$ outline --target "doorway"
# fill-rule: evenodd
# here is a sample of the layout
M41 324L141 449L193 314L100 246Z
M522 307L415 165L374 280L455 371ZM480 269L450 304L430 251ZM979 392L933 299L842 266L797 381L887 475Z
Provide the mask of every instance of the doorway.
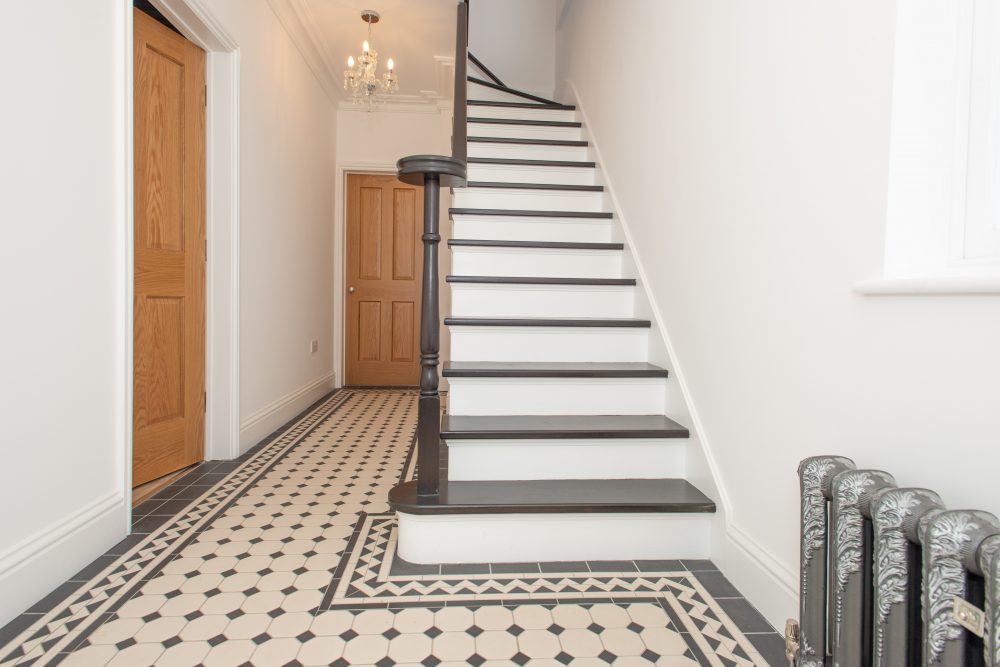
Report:
M346 237L345 384L356 386L414 386L419 384L419 351L420 291L422 280L422 247L419 224L422 219L423 193L421 188L405 184L390 174L348 174L346 181Z
M136 8L134 12L134 213L133 430L132 487L140 486L198 462L204 459L206 394L205 389L205 301L207 248L205 238L206 201L205 124L206 88L204 50Z

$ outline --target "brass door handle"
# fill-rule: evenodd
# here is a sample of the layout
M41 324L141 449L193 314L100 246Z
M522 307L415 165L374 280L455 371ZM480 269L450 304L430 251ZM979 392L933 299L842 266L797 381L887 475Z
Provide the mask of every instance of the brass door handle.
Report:
M347 291L348 291L349 294L353 294L355 291L355 287L351 286L349 286Z

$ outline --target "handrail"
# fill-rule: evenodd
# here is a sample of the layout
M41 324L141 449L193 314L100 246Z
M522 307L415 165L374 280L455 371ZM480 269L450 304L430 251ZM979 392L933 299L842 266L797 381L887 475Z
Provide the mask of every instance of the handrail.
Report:
M466 81L467 77L469 10L468 2L461 2L457 9L457 28L455 62L454 103L452 142L452 157L465 163L467 157L467 88Z
M457 19L452 156L416 155L402 158L396 163L400 181L424 187L423 235L423 256L420 327L420 387L418 405L416 468L417 472L416 491L418 502L436 503L440 493L440 424L439 361L441 320L439 291L440 197L440 187L464 186L467 174L467 95L466 90L468 43L468 0L458 4Z

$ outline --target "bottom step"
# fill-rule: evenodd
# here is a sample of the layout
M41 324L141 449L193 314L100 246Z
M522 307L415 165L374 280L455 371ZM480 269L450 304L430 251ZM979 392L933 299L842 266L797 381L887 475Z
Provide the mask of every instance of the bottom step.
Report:
M438 563L697 558L707 558L715 503L684 479L631 480L590 480L569 480L446 482L436 503L417 498L415 482L402 483L390 492L389 502L399 517L398 555L412 563Z

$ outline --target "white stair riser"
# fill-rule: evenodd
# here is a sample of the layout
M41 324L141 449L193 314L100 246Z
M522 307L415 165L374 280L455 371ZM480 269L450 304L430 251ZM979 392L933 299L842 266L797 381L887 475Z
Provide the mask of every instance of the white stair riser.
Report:
M491 240L556 241L575 242L610 242L612 235L612 220L520 218L495 216L475 216L458 214L453 216L452 238Z
M712 514L592 514L418 515L399 513L397 552L400 558L415 563L531 562L542 561L665 559L701 559L709 557Z
M478 285L452 283L451 288L451 313L455 316L530 317L594 317L625 318L634 316L635 287L615 286L599 286Z
M448 410L451 415L640 415L663 414L666 407L666 378L449 378Z
M683 478L685 474L685 440L659 439L603 439L599 440L575 439L532 439L528 440L448 440L448 478L454 481L582 479L638 479Z
M475 157L538 160L589 161L589 152L587 147L577 146L537 145L470 142L468 146L468 157Z
M546 139L555 140L582 140L582 128L576 127L527 125L517 124L487 123L467 123L467 136L476 136L512 138Z
M649 329L644 328L550 327L451 326L450 330L451 340L451 359L455 361L521 361L558 362L569 361L592 362L622 362L647 361Z
M571 277L588 278L621 278L621 251L590 250L522 249L465 247L452 247L452 274L470 276Z
M463 188L454 190L454 206L462 208L491 208L525 210L599 212L607 210L604 193L600 192L493 188Z
M468 181L479 181L513 183L570 184L577 185L595 185L595 169L590 167L534 166L471 163L468 166Z
M545 109L537 109L513 107L499 107L471 105L467 108L467 117L533 120L571 122L577 122L575 110ZM469 96L476 100L474 95Z

